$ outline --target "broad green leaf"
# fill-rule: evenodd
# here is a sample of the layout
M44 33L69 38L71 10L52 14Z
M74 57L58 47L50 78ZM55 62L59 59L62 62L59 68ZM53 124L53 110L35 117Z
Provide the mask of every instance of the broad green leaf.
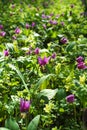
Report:
M0 127L0 130L11 130L3 127Z
M70 43L68 46L67 44L66 50L67 52L72 51L72 50L76 43L74 42Z
M4 56L0 57L0 62L3 62L4 61L4 57L2 57Z
M40 115L38 115L33 119L32 120L29 124L27 130L37 130L40 118Z
M3 72L4 68L0 68L0 74Z
M38 95L39 98L41 98L41 96L45 96L50 100L55 96L58 91L58 89L53 90L51 89L45 89L41 91L40 92Z
M41 36L39 34L34 32L34 36L36 37Z
M15 120L15 119L11 117L7 119L6 119L5 123L5 127L10 129L13 130L20 130L19 126Z
M60 100L61 100L66 97L66 93L64 89L59 89L56 95L57 99Z
M15 39L13 43L15 52L19 52L18 45L18 43Z
M13 51L14 49L13 43L6 43L6 48L9 50Z
M18 75L21 79L24 85L26 90L28 90L29 93L29 90L26 83L25 84L24 78L19 69L17 68L13 65L12 64L8 64L11 69L16 71Z
M40 53L45 53L45 52L49 53L49 50L47 49L42 49L41 48Z
M55 76L55 74L50 74L46 75L40 78L40 79L36 85L36 88L35 89L41 88L39 89L45 89L47 87L48 83L49 80Z

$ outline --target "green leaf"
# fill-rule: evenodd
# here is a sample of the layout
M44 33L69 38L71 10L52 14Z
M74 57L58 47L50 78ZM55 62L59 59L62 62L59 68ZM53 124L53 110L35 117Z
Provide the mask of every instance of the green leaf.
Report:
M66 48L66 50L67 52L72 51L72 50L76 43L74 42L70 43Z
M43 96L45 96L50 100L55 96L58 91L58 89L53 90L51 89L45 89L41 91L38 95L39 99L40 98Z
M40 53L46 53L44 52L49 53L49 50L47 49L42 49L41 48Z
M4 57L0 57L0 62L3 62L4 61Z
M34 32L34 36L36 37L40 36L38 33Z
M0 127L0 130L11 130L3 127Z
M41 115L38 115L33 119L32 120L29 124L27 130L37 130L38 124L39 124L40 116Z
M60 100L61 100L66 97L66 93L64 89L59 89L56 95L57 99Z
M50 79L51 78L52 78L56 75L54 74L49 74L47 75L46 75L40 78L40 79L36 85L36 88L34 89L40 88L41 90L46 88L48 84L48 82Z
M12 64L8 64L11 69L16 71L19 76L21 79L24 85L26 90L29 92L29 90L26 83L25 83L23 75L21 74L20 70L13 65Z
M6 43L6 48L11 51L15 50L14 49L13 43Z
M20 130L19 126L15 120L15 119L11 117L7 119L6 119L5 123L5 127L10 129L13 130Z

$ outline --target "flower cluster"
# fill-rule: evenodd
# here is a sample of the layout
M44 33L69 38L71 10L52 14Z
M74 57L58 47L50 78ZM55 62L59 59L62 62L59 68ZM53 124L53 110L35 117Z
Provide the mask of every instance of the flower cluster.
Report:
M58 24L56 20L50 20L49 23L53 25L57 25Z
M56 52L52 53L52 55L48 57L44 56L42 59L40 56L38 56L38 60L37 58L38 61L38 64L41 66L46 66L44 65L48 64L49 60L51 59L55 59L56 57L56 53L54 53ZM31 46L28 51L25 53L28 55L32 54L32 53L36 55L40 55L38 54L40 54L40 48L38 48L38 47L33 50Z
M77 63L77 68L80 69L87 69L87 67L83 61L85 59L81 56L80 56L76 59Z

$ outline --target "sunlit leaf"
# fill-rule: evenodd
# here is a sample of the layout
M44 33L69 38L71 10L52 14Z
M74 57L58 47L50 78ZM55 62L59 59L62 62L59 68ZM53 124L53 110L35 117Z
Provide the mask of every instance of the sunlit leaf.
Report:
M20 130L19 126L15 120L15 119L11 117L7 119L6 119L5 123L5 127L10 129L13 130Z
M58 91L58 89L53 90L51 89L45 89L39 92L41 93L38 93L38 97L41 98L41 96L45 96L50 100L55 96Z
M0 130L10 130L12 129L3 128L5 127L0 127Z
M11 69L17 72L18 75L21 79L25 87L28 91L29 93L29 90L26 83L25 82L24 78L19 69L13 65L12 64L8 64Z
M47 75L46 75L40 78L40 79L36 85L36 89L40 88L40 87L44 85L42 84L46 85L43 87L42 88L43 89L44 87L44 90L47 86L48 85L47 82L48 81L52 78L55 77L55 74L49 74Z
M72 51L73 47L77 44L74 42L70 43L68 46L67 44L66 50L67 52Z
M40 115L37 115L29 124L27 130L37 130L40 118Z

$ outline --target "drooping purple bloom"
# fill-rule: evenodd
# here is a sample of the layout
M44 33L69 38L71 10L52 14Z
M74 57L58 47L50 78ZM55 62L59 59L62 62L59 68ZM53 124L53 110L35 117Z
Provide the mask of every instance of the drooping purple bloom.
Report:
M59 23L55 20L50 20L50 22L49 20L50 24L55 25Z
M15 34L19 34L20 32L20 28L17 27L15 30Z
M8 56L9 55L9 51L8 50L4 50L4 56Z
M51 13L50 16L53 16L55 14Z
M15 5L13 4L12 3L11 8L15 8Z
M76 61L79 63L83 61L85 59L81 56L80 56L76 58Z
M38 62L40 66L44 66L44 65L48 64L48 63L50 59L50 57L44 57L43 59L40 57L38 57Z
M43 24L43 28L46 29L46 24Z
M28 28L29 30L30 26L27 22L25 26L27 30Z
M34 27L36 25L35 22L32 22L32 27Z
M38 55L40 53L40 49L37 47L34 51L34 53Z
M44 19L48 17L44 14L42 14L42 18Z
M55 59L56 57L56 53L54 52L51 57L51 58Z
M29 49L26 53L28 55L32 54L32 50Z
M6 32L2 31L0 32L0 36L4 37L6 34Z
M50 57L44 57L43 62L45 66L46 63L47 65L50 59Z
M49 19L52 17L49 15L46 16L48 20Z
M57 20L60 16L58 13L56 16Z
M80 69L87 69L87 67L84 62L80 62L77 64L77 68Z
M74 95L72 94L70 94L70 95L66 97L66 101L69 103L73 103L75 99Z
M17 38L14 34L12 37L13 40L16 40Z
M61 22L61 25L64 26L66 24L63 22Z
M62 37L60 40L61 43L66 44L68 40L66 39L68 38Z
M4 29L3 28L3 25L0 25L0 30Z
M31 102L27 100L21 98L20 101L20 111L23 112L28 112L29 108L30 108Z

